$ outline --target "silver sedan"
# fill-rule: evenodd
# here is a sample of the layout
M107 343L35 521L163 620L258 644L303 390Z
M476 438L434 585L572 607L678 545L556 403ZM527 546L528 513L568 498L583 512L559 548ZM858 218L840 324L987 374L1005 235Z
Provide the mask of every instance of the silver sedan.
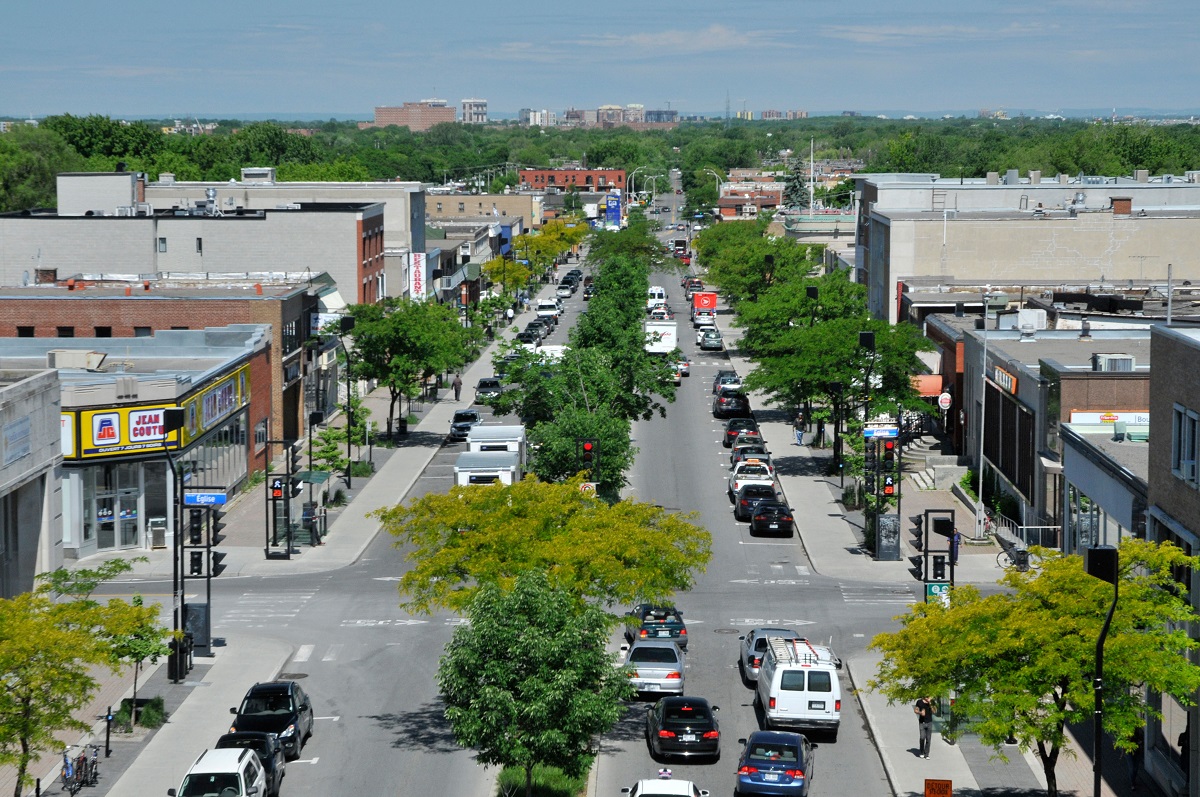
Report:
M648 639L635 641L630 645L624 663L630 672L631 683L639 693L648 693L683 694L685 661L684 653L673 640Z
M739 638L741 642L740 649L740 665L744 676L747 681L753 682L757 681L760 668L767 649L767 639L772 638L779 638L790 640L803 638L795 631L790 629L767 627L761 627L753 629L745 635Z

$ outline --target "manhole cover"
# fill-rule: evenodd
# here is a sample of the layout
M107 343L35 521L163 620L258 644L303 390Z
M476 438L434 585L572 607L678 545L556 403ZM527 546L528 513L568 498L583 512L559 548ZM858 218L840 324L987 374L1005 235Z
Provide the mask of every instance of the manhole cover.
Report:
M714 629L714 633L721 634L736 634L740 633L740 630L736 628L718 628Z
M307 673L280 673L277 680L299 680L307 677Z

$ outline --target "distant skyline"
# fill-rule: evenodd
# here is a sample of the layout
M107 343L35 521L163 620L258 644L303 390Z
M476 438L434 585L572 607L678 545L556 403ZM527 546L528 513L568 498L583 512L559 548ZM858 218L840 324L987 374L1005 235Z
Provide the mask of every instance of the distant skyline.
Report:
M1049 0L996 3L992 0L867 0L851 5L810 0L708 0L545 5L524 0L500 4L469 0L438 4L351 0L335 3L307 0L165 4L135 0L113 6L73 0L46 3L6 2L0 40L0 116L96 113L116 117L370 118L374 107L438 97L457 107L462 98L483 97L498 118L526 107L554 111L633 103L695 115L730 112L768 109L927 115L970 113L982 108L1071 115L1070 109L1191 112L1200 107L1199 6L1194 0Z

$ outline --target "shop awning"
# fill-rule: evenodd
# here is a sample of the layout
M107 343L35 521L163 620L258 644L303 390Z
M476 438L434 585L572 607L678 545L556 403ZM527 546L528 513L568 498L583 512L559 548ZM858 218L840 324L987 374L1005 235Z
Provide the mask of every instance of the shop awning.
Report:
M913 385L921 397L937 397L943 392L944 380L942 374L918 374L911 377Z

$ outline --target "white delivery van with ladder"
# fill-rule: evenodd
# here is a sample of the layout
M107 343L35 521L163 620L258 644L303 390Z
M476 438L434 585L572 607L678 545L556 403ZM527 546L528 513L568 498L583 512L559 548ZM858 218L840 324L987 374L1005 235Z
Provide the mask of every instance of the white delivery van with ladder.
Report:
M842 693L838 675L842 663L828 645L815 644L806 639L770 638L756 685L756 701L761 707L765 728L791 728L824 730L836 737L840 724Z

